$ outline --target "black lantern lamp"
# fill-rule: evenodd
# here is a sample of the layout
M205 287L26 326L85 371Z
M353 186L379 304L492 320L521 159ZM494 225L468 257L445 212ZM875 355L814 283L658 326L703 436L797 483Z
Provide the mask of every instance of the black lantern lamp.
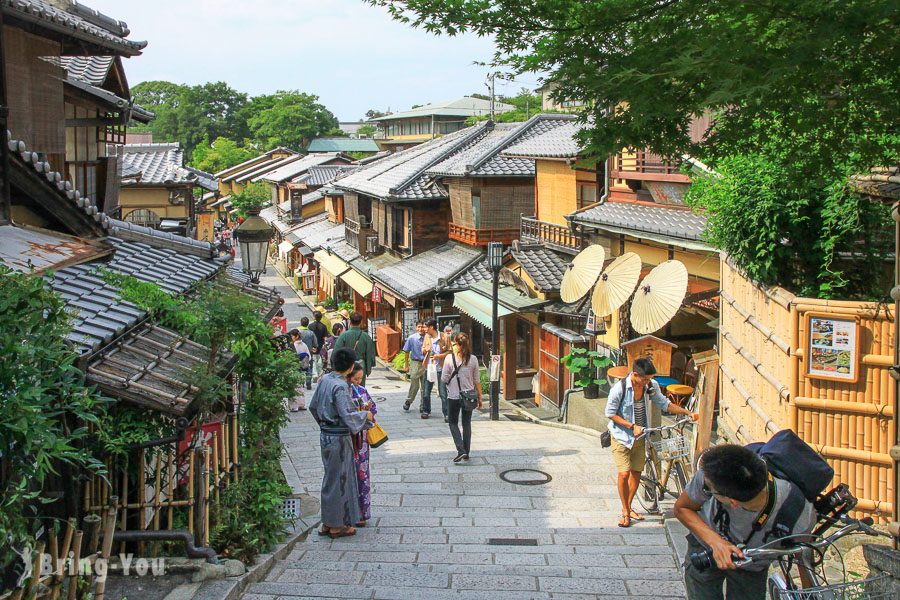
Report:
M488 263L492 273L492 355L499 355L499 321L498 310L499 272L502 266L503 246L502 242L489 242L487 249ZM490 408L491 420L499 420L499 390L500 382L492 380L490 384Z
M242 271L249 274L251 282L258 283L261 275L266 271L266 264L269 243L272 235L272 228L259 216L260 208L247 209L248 215L244 220L234 231L234 237L239 244L242 262Z

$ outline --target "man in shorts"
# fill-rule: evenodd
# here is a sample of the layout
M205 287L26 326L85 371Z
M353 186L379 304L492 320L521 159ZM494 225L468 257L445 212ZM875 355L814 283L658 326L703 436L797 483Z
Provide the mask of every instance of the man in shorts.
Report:
M647 425L650 407L647 402L648 398L664 412L689 416L696 422L700 414L690 412L666 399L663 395L658 384L653 380L656 370L650 358L639 358L634 361L631 374L622 381L614 385L609 394L605 414L609 419L608 428L611 435L612 452L618 471L617 485L623 512L618 523L619 527L629 527L632 520L641 521L645 519L631 508L633 500L640 483L640 477L645 465L645 440L642 436L643 430Z

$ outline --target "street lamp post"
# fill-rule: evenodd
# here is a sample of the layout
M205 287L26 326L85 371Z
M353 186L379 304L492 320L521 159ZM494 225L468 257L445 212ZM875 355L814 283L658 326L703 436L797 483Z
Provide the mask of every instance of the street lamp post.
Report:
M269 243L272 233L270 226L259 216L260 208L251 208L247 210L248 215L244 220L234 231L233 235L240 247L243 272L249 273L251 283L259 283L260 275L266 271L266 263Z
M502 264L503 246L501 242L489 242L488 247L488 262L492 272L492 355L499 355L499 325L498 306L499 272ZM499 420L499 394L500 382L491 378L490 385L490 408L491 420ZM493 364L493 360L489 364L489 375Z

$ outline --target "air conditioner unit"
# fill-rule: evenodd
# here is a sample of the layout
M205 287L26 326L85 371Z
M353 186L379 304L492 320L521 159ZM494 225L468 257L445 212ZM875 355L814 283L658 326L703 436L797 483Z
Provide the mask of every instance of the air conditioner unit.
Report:
M380 250L380 245L377 237L366 237L366 254L368 255L377 254Z

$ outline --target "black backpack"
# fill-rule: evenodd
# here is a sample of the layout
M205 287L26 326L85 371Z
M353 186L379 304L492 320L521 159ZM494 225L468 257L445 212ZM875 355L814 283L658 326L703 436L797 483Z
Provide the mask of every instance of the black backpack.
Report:
M772 538L780 538L790 535L806 506L807 502L814 503L830 484L834 476L834 470L816 451L796 435L793 431L787 429L778 432L772 436L768 442L749 443L746 447L756 453L766 462L769 473L776 478L789 481L792 485L790 493L774 518L773 528L762 542L767 542ZM720 503L713 520L720 530L727 538L728 520L724 508Z

